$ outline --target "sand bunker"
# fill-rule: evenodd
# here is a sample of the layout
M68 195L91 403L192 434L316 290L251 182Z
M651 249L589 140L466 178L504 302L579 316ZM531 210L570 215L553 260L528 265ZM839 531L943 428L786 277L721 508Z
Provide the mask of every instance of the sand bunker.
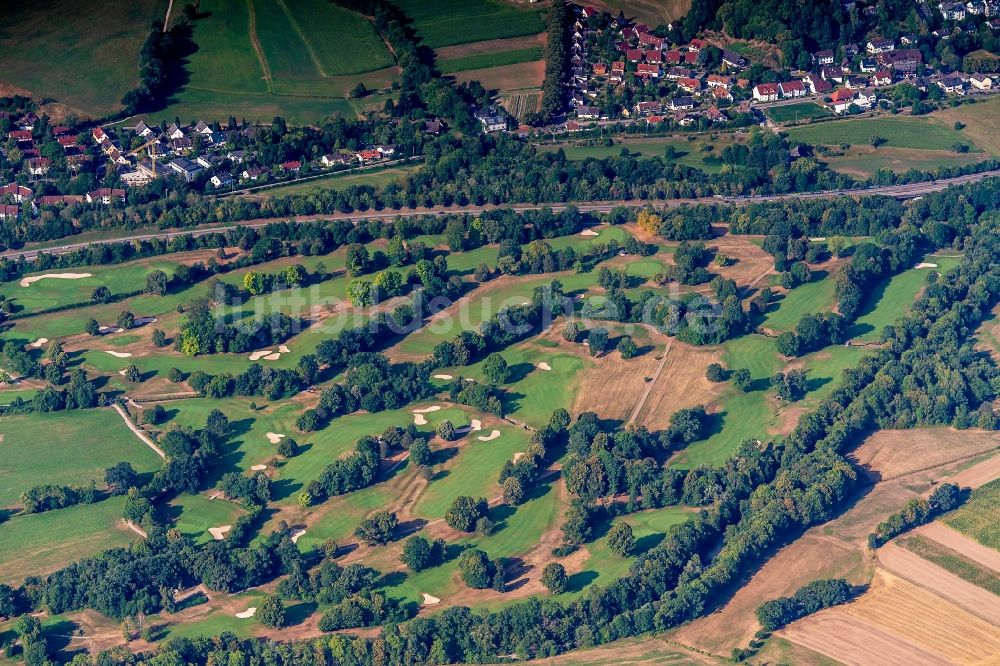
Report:
M267 465L263 464L256 464L258 465L253 465L250 469L253 471L263 471L267 469Z
M414 414L414 425L425 425L428 423L426 417L422 414Z
M207 498L211 501L220 498L224 494L220 492L216 492L211 495Z
M547 363L545 362L541 362L537 364L538 368L545 371L549 371L553 368Z
M282 439L286 437L286 435L272 432L267 432L266 436L268 440L271 444L275 444L279 443Z
M452 375L444 374L435 374L432 378L443 380L452 380L453 376Z
M442 408L437 405L419 409L412 410L412 413L417 414L424 414L438 411Z
M106 353L114 357L119 358L128 358L132 357L132 353L126 352L121 352L106 350L105 354Z
M512 459L512 463L515 464L517 463L528 454L524 453L526 452L516 452L513 457Z
M809 241L814 242L822 242L827 240L827 238L825 237L812 237L814 238L809 238Z
M42 337L31 343L30 346L34 348L39 348L50 341L46 338Z
M931 263L923 262L918 264L917 264L916 268L918 269L927 268L937 268L938 266L937 264Z
M280 345L278 351L278 352L283 353L290 353L291 350L285 345Z
M483 436L478 436L478 440L486 442L487 441L491 441L497 438L501 435L500 431L493 429L489 435Z
M136 317L133 323L133 327L137 327L146 325L151 324L157 322L157 317Z
M123 332L125 329L115 326L99 326L99 333L103 334Z
M280 358L281 354L279 353L272 353L263 357L265 361L266 360L272 361L277 360Z
M476 419L472 419L471 422L470 429L473 431L478 431L482 429L482 424L480 420Z
M249 355L249 360L256 361L267 356L272 353L272 350L261 350L253 352Z
M119 375L124 376L127 374L127 371L123 369L124 370L119 370L118 373Z
M223 540L225 534L231 530L232 526L230 525L223 525L225 526L207 528L208 530L215 540Z
M586 236L590 237L599 235L599 233L590 229L586 229L580 232L581 237L582 236Z
M257 608L255 607L251 607L246 610L235 614L235 617L242 619L247 619L252 617L255 615Z
M293 543L297 543L298 539L306 533L306 529L297 529L292 533L290 538Z
M28 287L33 283L46 278L61 279L79 279L92 277L92 274L88 273L52 273L42 275L22 278L20 282L20 287Z
M435 605L442 601L438 598L433 596L426 593L422 593L422 604L426 606L429 605Z

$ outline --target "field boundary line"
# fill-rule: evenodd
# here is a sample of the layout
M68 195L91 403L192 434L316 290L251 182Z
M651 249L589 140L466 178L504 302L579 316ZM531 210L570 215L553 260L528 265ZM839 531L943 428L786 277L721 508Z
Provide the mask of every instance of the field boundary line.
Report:
M117 403L112 405L129 428L137 437L160 457L164 459L166 458L165 452L159 447L142 431L136 426L122 407Z
M271 75L269 64L265 56L256 31L256 15L253 0L246 0L248 9L248 17L249 21L248 28L248 33L254 50L260 64L267 87L267 94L273 94L273 81Z
M653 387L657 382L660 375L666 363L674 339L671 336L668 341L660 361L652 378L647 384L639 401L633 411L629 419L628 424L634 423L650 394Z
M165 14L163 26L163 32L166 33L169 31L169 22L174 0L169 0L167 9Z
M276 0L277 3L288 18L291 25L305 47L314 66L319 74L323 78L328 78L329 76L325 71L311 43L301 28L298 22L283 0Z

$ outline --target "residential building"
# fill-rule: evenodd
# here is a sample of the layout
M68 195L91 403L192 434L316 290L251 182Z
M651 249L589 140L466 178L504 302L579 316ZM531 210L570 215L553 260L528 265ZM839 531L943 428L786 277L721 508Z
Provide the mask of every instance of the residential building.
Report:
M178 158L167 163L168 168L177 174L182 176L186 181L190 182L202 169L199 165L184 158Z
M797 80L782 82L778 84L778 90L780 98L795 98L805 96L807 92L803 83Z
M741 69L746 67L748 63L747 59L740 54L729 50L723 50L723 64L731 68Z
M866 47L869 54L876 54L885 53L895 50L895 45L892 39L877 37L869 40Z
M969 80L970 84L977 89L982 90L988 90L992 89L993 81L991 77L985 74L975 73L969 76Z
M821 66L826 65L833 65L835 57L833 50L822 50L813 54L813 59L815 63Z
M0 199L9 196L16 203L23 203L33 195L33 190L24 186L14 183L10 183L0 188Z
M235 182L234 176L227 172L222 172L216 174L211 177L210 182L214 188L231 187Z
M19 215L19 207L14 204L0 204L0 220L16 220Z
M125 197L125 189L100 188L90 192L85 195L86 202L93 204L110 205L116 202L124 201Z
M27 160L28 170L31 175L38 176L46 175L51 167L51 161L49 158L40 157Z
M779 96L778 85L774 83L762 83L755 86L752 91L753 99L762 102L776 101Z

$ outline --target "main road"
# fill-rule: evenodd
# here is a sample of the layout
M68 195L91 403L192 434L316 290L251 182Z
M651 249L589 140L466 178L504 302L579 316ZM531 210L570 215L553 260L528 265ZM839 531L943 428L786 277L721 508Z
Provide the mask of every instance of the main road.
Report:
M160 239L164 240L189 234L195 236L227 231L242 227L258 227L290 220L301 222L328 220L347 220L355 222L374 220L390 220L402 215L426 215L466 213L475 214L500 208L522 211L539 210L545 208L560 212L571 206L583 212L608 212L617 206L636 207L650 204L662 207L674 207L686 204L709 203L724 203L736 205L777 200L826 198L845 196L879 195L902 199L912 199L943 190L951 186L977 182L992 177L1000 177L1000 169L945 179L901 185L877 186L868 188L796 193L776 195L727 197L717 196L688 199L593 201L546 203L520 203L500 205L479 205L422 207L393 210L389 209L354 212L254 219L230 224L221 224L137 234L45 247L29 246L19 250L10 250L0 253L0 257L33 259L41 252L52 254L62 254L97 243Z

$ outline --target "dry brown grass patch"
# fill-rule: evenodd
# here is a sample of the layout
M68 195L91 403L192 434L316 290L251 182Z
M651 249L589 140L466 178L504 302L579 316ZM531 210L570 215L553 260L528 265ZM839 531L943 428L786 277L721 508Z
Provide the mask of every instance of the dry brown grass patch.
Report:
M494 39L455 45L435 49L436 58L440 61L490 53L496 53L530 48L536 46L544 46L548 40L545 31L537 34L508 38Z
M541 60L460 72L454 74L455 79L460 83L479 80L483 87L489 90L516 90L541 86L544 76L545 61Z
M890 479L939 466L952 461L957 461L1000 448L1000 443L994 432L972 429L959 431L952 428L920 428L907 430L881 430L869 437L848 456L871 473L877 474L884 480Z

